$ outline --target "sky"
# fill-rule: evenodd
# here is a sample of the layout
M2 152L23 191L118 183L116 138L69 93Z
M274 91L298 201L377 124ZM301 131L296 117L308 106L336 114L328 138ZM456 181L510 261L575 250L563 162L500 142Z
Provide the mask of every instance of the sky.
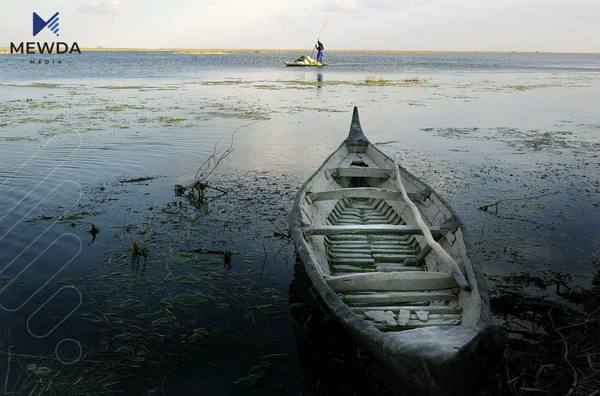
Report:
M472 51L525 51L600 52L600 0L290 0L3 0L3 10L0 14L0 46L9 46L10 41L77 41L80 47L169 48L310 48L330 14L329 20L321 37L326 47L332 49ZM47 28L33 39L32 34L32 14L34 10L43 18L50 18L56 11L60 12L60 37L56 38Z

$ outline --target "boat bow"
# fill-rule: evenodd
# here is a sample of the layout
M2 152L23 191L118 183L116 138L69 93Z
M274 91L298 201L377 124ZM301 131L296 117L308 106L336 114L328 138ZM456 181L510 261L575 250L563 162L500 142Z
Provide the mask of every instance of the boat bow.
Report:
M352 120L348 137L345 140L346 145L367 147L370 143L368 139L365 135L363 131L361 126L359 116L358 109L355 105L353 112Z

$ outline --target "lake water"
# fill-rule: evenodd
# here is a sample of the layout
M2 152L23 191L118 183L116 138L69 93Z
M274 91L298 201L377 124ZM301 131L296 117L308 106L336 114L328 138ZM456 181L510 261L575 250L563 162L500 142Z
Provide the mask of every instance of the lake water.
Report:
M346 137L354 104L359 106L363 128L371 141L390 153L398 153L404 166L434 187L459 213L471 234L474 259L482 263L492 289L507 276L524 273L546 279L561 275L571 284L589 286L600 253L600 55L502 54L325 54L329 66L322 69L286 69L280 60L301 54L281 52L187 55L165 52L96 52L61 57L61 64L31 65L27 56L0 56L0 320L4 325L0 341L0 376L7 392L106 393L153 394L279 394L320 393L328 380L306 370L306 343L290 310L290 284L295 274L293 244L285 237L286 217L297 188ZM206 206L196 207L174 193L175 184L190 184L199 166L214 152L226 151L236 130L231 151L208 183L228 193L222 197L214 189ZM234 252L229 264L218 254L189 253L196 249ZM147 257L132 259L132 244L143 246ZM501 200L497 210L481 211L478 207ZM552 294L554 290L539 288L528 292ZM101 231L94 238L89 231L92 224Z

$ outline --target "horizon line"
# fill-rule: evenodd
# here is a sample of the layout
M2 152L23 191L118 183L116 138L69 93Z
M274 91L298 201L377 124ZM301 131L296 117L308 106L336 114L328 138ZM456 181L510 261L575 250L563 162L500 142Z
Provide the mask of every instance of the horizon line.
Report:
M209 54L233 52L295 52L306 51L309 49L303 48L197 48L175 47L107 47L97 46L95 47L81 47L81 51L96 52L178 52L184 54ZM417 50L395 49L329 49L325 52L336 53L340 53L344 52L351 53L386 53L409 54L469 54L564 54L581 54L600 55L600 51L572 51L542 50ZM0 53L5 52L9 52L9 46L0 46Z

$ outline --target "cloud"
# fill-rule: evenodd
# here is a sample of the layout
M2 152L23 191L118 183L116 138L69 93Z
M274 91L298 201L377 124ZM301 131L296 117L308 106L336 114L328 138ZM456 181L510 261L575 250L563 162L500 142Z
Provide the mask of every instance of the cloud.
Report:
M321 7L324 10L332 12L349 11L354 11L360 9L361 5L361 0L328 0L324 1Z
M79 3L78 11L83 14L108 15L117 15L123 13L123 7L120 0L84 0Z
M401 7L426 5L430 5L433 0L326 0L321 4L320 8L326 11L333 12L341 12L366 11L376 9L391 9Z
M433 4L433 0L360 0L360 4L361 8L366 9L382 9L380 8L391 9L401 7L424 6Z

